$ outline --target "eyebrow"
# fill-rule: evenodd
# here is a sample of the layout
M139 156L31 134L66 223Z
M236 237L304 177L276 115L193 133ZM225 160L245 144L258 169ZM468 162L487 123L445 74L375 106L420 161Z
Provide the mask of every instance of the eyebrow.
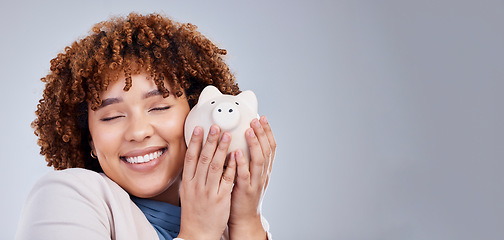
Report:
M102 100L102 104L97 108L100 109L112 104L118 103L123 101L122 98L109 98Z
M152 90L146 93L143 98L145 99L150 97L163 95L162 92L157 89L153 90Z
M123 99L119 97L120 98L107 98L103 100L102 99L102 103L98 108L98 109L103 108L109 105L119 103L123 101ZM163 95L162 92L157 89L153 90L152 90L144 94L143 99L145 99L156 96L161 96Z

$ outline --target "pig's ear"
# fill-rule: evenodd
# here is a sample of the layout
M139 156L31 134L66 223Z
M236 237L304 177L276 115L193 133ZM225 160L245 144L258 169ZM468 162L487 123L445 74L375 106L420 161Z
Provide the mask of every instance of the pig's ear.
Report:
M237 98L241 101L239 102L245 104L250 107L251 110L255 113L257 113L258 109L258 104L256 95L252 91L248 90L246 91L244 91L237 95Z
M198 103L203 103L208 101L214 98L222 95L222 93L214 86L210 85L206 87L205 87L201 93L199 97Z

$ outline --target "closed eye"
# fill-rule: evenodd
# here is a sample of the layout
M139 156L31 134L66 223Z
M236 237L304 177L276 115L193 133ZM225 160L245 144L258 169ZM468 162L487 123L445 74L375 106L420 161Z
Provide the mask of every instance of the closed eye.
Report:
M171 106L167 106L163 107L158 107L150 109L149 111L162 111L167 110L171 108Z
M100 119L100 120L105 122L114 120L115 119L122 117L123 116L114 116L112 117L108 117Z

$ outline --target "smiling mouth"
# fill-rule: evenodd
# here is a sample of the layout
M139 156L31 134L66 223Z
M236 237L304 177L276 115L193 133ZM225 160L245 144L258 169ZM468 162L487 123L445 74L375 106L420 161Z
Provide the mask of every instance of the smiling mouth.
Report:
M149 162L158 158L166 152L167 148L164 148L159 150L142 156L126 157L119 157L123 160L129 163L134 164L138 164L145 163Z

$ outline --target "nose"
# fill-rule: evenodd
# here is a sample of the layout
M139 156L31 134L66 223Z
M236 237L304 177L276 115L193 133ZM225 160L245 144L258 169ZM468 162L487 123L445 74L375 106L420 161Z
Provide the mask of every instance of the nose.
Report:
M141 142L148 138L150 138L154 133L154 128L148 119L148 116L138 115L136 116L132 116L130 117L128 126L125 133L125 140L133 142L133 141L137 142Z

